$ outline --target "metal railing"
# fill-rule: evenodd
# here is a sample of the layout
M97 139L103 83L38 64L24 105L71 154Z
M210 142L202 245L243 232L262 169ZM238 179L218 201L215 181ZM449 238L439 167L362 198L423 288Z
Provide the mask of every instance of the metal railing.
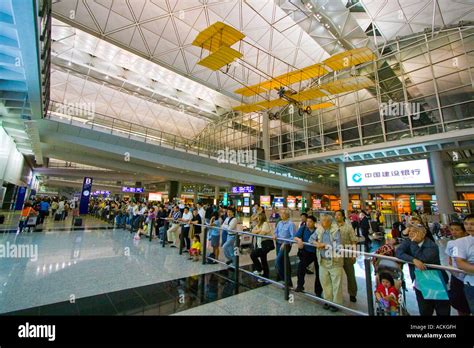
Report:
M364 256L364 264L366 287L366 292L368 307L368 313L362 312L324 299L306 292L301 292L302 295L315 301L321 304L326 304L342 310L348 313L365 316L371 316L375 315L373 286L372 283L372 273L371 262L373 258L388 260L403 264L415 264L410 262L394 257L351 249L340 248L338 252L355 257ZM207 236L209 228L217 228L207 224L193 224L196 226L201 226L203 231L202 256L202 264L206 264L208 259L220 264L228 266L234 270L234 280L236 287L236 293L238 293L239 275L239 271L256 278L277 286L284 289L285 293L285 300L289 301L290 289L290 276L288 266L289 262L289 253L287 249L283 247L284 259L284 282L283 284L248 271L240 267L240 253L236 251L240 249L240 238L235 238L234 248L235 264L228 265L224 262L207 256ZM295 240L280 238L274 236L262 235L239 230L231 230L227 229L227 232L231 232L237 236L244 235L277 241L283 244L296 244ZM425 264L427 269L434 269L460 273L468 273L455 267L433 264ZM184 242L184 237L180 232L180 247L179 251L181 255ZM302 245L314 247L316 246L304 241ZM166 230L162 242L164 247L166 242ZM189 222L183 222L179 221L178 224L189 224ZM169 221L173 221L170 217L162 219ZM150 242L152 239L150 232ZM222 226L218 228L222 230Z
M218 160L219 152L213 149L209 149L199 145L195 142L183 137L173 134L147 127L143 125L130 122L95 112L91 113L75 106L61 103L56 101L51 101L48 113L45 118L50 120L68 124L127 138L133 140L142 141L146 143L174 149L201 156ZM309 173L272 162L257 159L255 163L229 163L264 172L302 181L309 182L322 183L334 187L338 184L329 180L325 181ZM58 111L62 111L67 110L67 114Z

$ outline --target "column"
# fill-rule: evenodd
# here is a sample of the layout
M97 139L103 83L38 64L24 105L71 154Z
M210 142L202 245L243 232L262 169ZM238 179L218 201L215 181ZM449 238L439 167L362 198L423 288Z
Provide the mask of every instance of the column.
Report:
M219 186L215 186L215 192L214 196L215 204L218 205L219 203L219 196L220 188Z
M282 196L284 199L284 207L287 207L287 200L286 202L288 195L288 190L284 189L282 189Z
M264 151L264 157L265 161L270 161L270 145L269 124L269 120L268 113L263 113L262 116L262 147Z
M365 210L366 208L366 202L364 201L368 200L369 195L368 192L368 188L366 187L361 187L361 192L360 196L361 202L361 208Z
M441 154L441 152L437 151L430 154L430 160L431 164L432 172L431 172L437 200L440 217L440 221L443 223L449 223L449 215L454 213L454 211L450 197L453 197L453 192L449 193L450 189L449 186L454 187L453 180L451 171L446 171Z
M169 201L172 202L174 198L180 197L179 196L178 192L179 190L179 182L175 181L171 181L169 182L168 197Z
M270 193L269 187L265 187L264 190L266 196L270 195L270 194L269 191Z
M310 192L303 192L302 195L305 201L305 205L303 206L302 204L303 212L304 212L310 209L312 205L311 194Z
M346 217L348 217L349 201L349 194L347 186L346 174L345 165L344 163L339 163L339 182L341 205L341 209L344 210Z

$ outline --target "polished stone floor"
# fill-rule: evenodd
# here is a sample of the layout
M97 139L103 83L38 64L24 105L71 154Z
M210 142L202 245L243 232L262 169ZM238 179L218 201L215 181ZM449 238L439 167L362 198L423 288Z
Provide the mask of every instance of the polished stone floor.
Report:
M292 315L305 316L344 315L348 314L341 311L334 313L323 309L322 306L309 299L299 294L295 295L292 301L285 301L283 297L283 291L277 287L269 285L264 287L248 291L210 303L184 311L181 311L175 315L188 315L192 316L201 315L274 315L283 316Z
M36 246L38 253L37 258L3 258L0 263L0 313L17 311L35 307L43 307L41 314L52 312L59 313L64 310L64 314L89 313L98 297L103 302L107 298L122 298L115 292L130 291L125 297L138 297L128 301L142 305L125 306L123 311L113 303L109 306L109 310L116 314L132 313L143 314L171 314L185 310L196 311L203 311L202 307L208 308L210 314L222 314L226 313L241 314L241 310L232 310L238 298L244 298L249 301L263 301L261 296L268 296L270 302L274 293L281 294L273 298L283 300L283 291L272 285L264 287L274 290L253 289L258 284L252 276L246 275L241 276L243 283L251 278L247 291L236 296L217 296L213 303L199 300L191 307L176 301L176 292L181 283L193 282L192 277L220 278L227 267L221 264L205 265L187 260L187 254L179 255L176 249L162 247L157 240L150 242L146 239L134 241L130 232L120 229L93 229L103 222L93 218L88 218L83 229L75 230L65 227L61 230L32 233L0 233L0 244ZM367 307L363 259L359 258L355 266L359 288L357 304L351 303L345 290L344 305L363 312L367 312ZM169 301L162 302L165 309L157 309L157 305L151 304L135 293L159 292L158 298L169 296ZM411 314L418 314L417 306L406 266L405 275L407 282L407 306ZM219 280L217 288L232 295L232 282ZM322 305L311 300L303 299L312 303L317 309L300 308L301 313L310 313L317 314ZM314 275L306 275L305 291L313 293ZM253 314L267 314L278 313L264 307L253 307ZM241 256L241 265L249 267L251 261L247 253ZM296 248L292 247L293 275L296 269ZM70 306L63 306L72 298L76 299L78 306L74 309ZM199 280L198 283L211 288L213 280ZM159 288L172 287L164 293L157 290L149 290L155 286ZM297 307L292 306L287 309L298 313ZM269 260L273 260L276 256L273 251L269 256ZM80 307L89 308L81 312ZM149 285L150 289L140 289ZM55 307L45 307L57 303ZM109 313L104 306L104 314ZM292 281L296 285L296 276ZM170 304L171 299L177 303Z
M43 231L58 231L71 229L72 225L72 216L67 216L64 220L60 221L54 221L54 218L50 217L46 217L44 223L36 227L36 231L40 232ZM1 212L0 214L5 216L5 220L3 224L0 225L0 233L4 232L8 232L12 233L16 232L19 223L20 213L18 212ZM83 227L77 227L73 229L79 229L85 227L89 229L96 229L100 228L105 229L112 228L109 223L100 219L90 216L83 216Z

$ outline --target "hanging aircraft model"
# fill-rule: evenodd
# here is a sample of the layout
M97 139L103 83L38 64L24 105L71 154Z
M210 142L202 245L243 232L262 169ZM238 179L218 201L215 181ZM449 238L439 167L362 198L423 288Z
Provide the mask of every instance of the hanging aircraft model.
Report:
M287 73L267 79L260 83L248 86L236 79L236 80L245 86L233 92L244 97L260 96L269 99L254 103L241 105L233 108L234 111L245 113L256 112L284 106L291 104L296 105L300 114L306 111L309 115L314 110L332 107L333 103L327 100L311 105L307 105L311 100L327 98L338 94L351 92L374 86L374 82L368 76L352 76L347 78L337 79L337 72L374 60L376 56L367 46L346 51L332 56L322 62L299 69L294 69ZM245 61L242 53L230 47L240 41L240 48L243 43L256 47L244 40L245 35L234 28L221 22L217 22L199 33L192 44L203 49L210 51L210 55L196 63L214 71L219 70L229 76L229 65L237 60L249 67L250 63ZM313 79L318 79L318 81L332 74L336 77L328 82L302 89L302 81ZM272 99L268 97L273 89L277 92L278 98ZM258 72L258 66L252 66L252 71ZM275 114L269 113L270 118L275 118ZM263 71L260 76L268 76ZM296 88L295 84L299 84L300 88ZM220 69L227 66L225 70Z

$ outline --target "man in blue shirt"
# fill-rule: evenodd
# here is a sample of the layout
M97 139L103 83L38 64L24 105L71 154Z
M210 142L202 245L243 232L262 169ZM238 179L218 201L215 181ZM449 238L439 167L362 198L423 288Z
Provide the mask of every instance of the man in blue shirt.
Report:
M274 238L276 242L276 250L277 254L276 261L276 267L278 274L278 281L284 280L284 250L289 254L291 247L291 243L279 240L277 239L281 238L289 240L293 240L296 230L294 223L289 219L290 213L288 209L283 209L280 214L281 218L280 222L276 226ZM288 261L287 265L289 274L291 275L291 270L291 266L288 257ZM290 277L290 286L293 286L291 282L291 276Z
M315 285L314 287L316 296L321 297L322 293L322 288L319 277L319 266L316 254L316 248L312 246L304 245L303 242L308 242L309 238L316 230L316 217L312 216L308 216L305 224L300 227L294 238L297 243L298 249L299 249L298 254L300 261L298 265L297 278L298 276L297 285L295 292L302 292L304 289L305 276L307 267L312 263L314 263L315 269Z
M44 222L45 216L47 216L49 211L50 205L46 198L45 198L40 202L39 209L39 220L38 224L42 224Z

